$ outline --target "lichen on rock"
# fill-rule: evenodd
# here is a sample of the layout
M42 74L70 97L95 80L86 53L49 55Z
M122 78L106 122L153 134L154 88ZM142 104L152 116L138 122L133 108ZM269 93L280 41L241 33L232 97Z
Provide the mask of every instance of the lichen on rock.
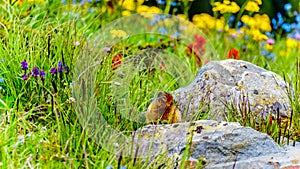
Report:
M242 116L250 112L257 118L262 119L266 119L271 116L276 118L278 112L280 117L286 117L290 115L291 111L289 97L287 93L288 84L277 74L266 70L251 63L245 61L228 59L230 60L216 61L212 61L203 66L198 73L194 81L186 87L180 88L173 92L174 99L177 103L177 107L182 114L182 120L185 121L193 120L208 111L207 119L226 120L228 115L233 108Z

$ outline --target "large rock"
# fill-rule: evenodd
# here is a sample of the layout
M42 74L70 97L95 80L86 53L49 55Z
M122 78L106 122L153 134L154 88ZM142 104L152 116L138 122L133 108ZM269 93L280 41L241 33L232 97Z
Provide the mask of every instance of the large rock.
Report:
M278 109L281 117L289 116L291 111L289 98L287 92L287 83L278 75L272 72L266 70L248 62L237 60L230 60L216 61L212 61L202 67L195 79L189 86L176 90L173 94L174 99L177 101L177 106L182 114L182 119L185 121L191 120L202 115L209 110L207 118L210 119L226 120L229 112L237 112L240 116L245 116L251 112L257 119L260 118L265 119L271 116L276 117Z
M248 127L241 127L238 123L220 122L209 120L200 121L162 125L149 125L139 129L136 131L134 139L135 146L138 146L138 155L141 157L157 157L165 153L165 165L170 164L174 168L179 168L180 162L185 153L187 153L188 160L187 162L190 166L190 168L197 168L196 165L201 159L206 162L205 167L210 168L235 168L255 168L259 168L277 166L300 166L300 149L295 150L293 149L286 150L282 148L267 135ZM163 166L163 168L168 168L171 166Z

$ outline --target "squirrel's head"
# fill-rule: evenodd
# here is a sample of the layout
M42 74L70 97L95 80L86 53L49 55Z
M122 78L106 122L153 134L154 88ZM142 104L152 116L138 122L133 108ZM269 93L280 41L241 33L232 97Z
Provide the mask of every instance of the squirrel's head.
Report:
M172 123L179 122L181 119L181 115L176 106L174 102L173 96L170 93L166 92L160 92L157 96L150 104L147 110L146 115L146 119L148 123L159 123L163 122Z

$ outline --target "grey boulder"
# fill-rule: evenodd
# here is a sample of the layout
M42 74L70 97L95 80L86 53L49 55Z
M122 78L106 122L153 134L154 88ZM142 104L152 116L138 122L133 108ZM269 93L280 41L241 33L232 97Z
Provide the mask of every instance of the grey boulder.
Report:
M289 97L287 93L288 85L280 76L270 71L264 69L246 61L228 59L230 60L212 61L203 66L198 73L194 81L186 87L180 88L173 92L173 96L178 108L182 114L182 119L186 121L198 119L206 112L209 112L206 119L227 120L228 118L228 113L231 113L235 111L242 117L250 113L258 119L265 119L271 116L276 118L277 113L279 113L280 117L286 117L290 115L291 111Z
M300 167L300 148L295 148L283 149L266 134L257 131L248 127L241 127L238 123L224 122L219 122L211 120L200 120L200 121L162 125L149 125L139 129L135 133L134 141L135 149L138 147L138 151L137 155L140 157L151 157L152 160L163 154L165 162L163 168L180 168L180 160L186 155L189 168L198 168L197 165L200 161L206 162L201 167L220 169L218 168L272 168L290 166L296 166ZM151 159L148 165L152 165Z

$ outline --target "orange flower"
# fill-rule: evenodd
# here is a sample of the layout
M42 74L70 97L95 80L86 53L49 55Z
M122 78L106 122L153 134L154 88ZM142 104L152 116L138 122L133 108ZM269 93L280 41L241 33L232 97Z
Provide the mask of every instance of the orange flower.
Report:
M121 62L122 58L123 57L119 54L115 55L112 59L112 64L113 70L116 70L121 63L122 65L122 60Z
M206 41L204 37L198 35L194 35L194 42L188 44L187 48L186 49L188 58L189 57L193 55L196 57L196 62L197 66L201 66L201 60L202 55L206 54L205 53L205 49L204 45L206 44Z
M228 59L232 59L231 58L235 59L239 59L240 58L239 55L239 51L237 49L233 48L231 48L228 53L227 56Z

